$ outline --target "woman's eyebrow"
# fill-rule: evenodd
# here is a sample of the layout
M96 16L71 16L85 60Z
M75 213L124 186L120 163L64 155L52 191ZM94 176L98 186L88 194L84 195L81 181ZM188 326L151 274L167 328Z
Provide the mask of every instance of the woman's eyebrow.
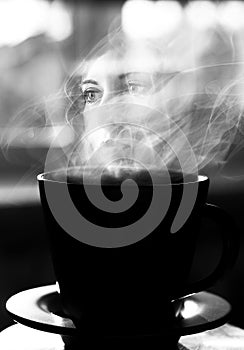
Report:
M123 78L130 79L128 78L134 79L132 78L136 79L140 80L140 79L144 81L152 83L153 81L153 77L151 73L142 72L132 71L133 72L128 72L123 74ZM121 77L122 79L122 74Z
M97 81L90 79L86 80L85 79L82 83L82 84L86 84L91 83L89 84L99 85Z

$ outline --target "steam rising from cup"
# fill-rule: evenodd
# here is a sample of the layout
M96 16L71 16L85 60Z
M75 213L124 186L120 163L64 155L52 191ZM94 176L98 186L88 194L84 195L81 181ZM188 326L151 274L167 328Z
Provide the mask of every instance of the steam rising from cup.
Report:
M197 34L206 39L202 41L192 34L187 23L182 16L182 11L176 3L172 4L172 11L177 9L178 27L181 22L181 30L177 32L177 25L170 35L160 32L158 36L133 38L122 28L117 28L110 32L81 63L67 81L64 90L65 94L60 93L42 106L30 106L12 120L9 128L11 132L3 136L2 140L6 147L15 142L28 146L31 140L45 139L47 144L52 146L52 160L49 166L54 168L71 167L80 167L90 159L92 167L104 165L117 154L125 160L132 156L153 168L161 167L151 151L160 148L160 153L164 163L170 172L181 172L188 174L199 172L206 174L219 171L230 157L243 145L243 64L230 62L204 65L204 49L210 48L215 39L211 34L207 40L203 32ZM139 145L142 138L148 144L147 150L140 150ZM227 35L225 40L226 50L230 53L232 46ZM191 152L195 158L194 162L189 161ZM157 142L154 132L159 136L161 142ZM60 125L60 117L63 113L63 121ZM233 79L233 71L238 78ZM58 128L58 132L49 132ZM182 160L180 165L177 156Z
M243 64L230 62L212 65L198 65L204 63L202 55L205 49L210 47L214 37L206 38L202 32L197 34L205 37L204 41L194 36L182 16L182 10L173 2L171 12L177 8L178 27L181 22L181 30L177 31L176 26L172 35L162 33L156 37L143 37L135 39L122 29L118 27L108 34L81 63L67 81L65 87L65 95L59 92L54 98L45 101L45 104L30 106L13 118L8 129L9 133L3 136L2 141L6 147L17 142L28 147L32 140L45 140L46 144L52 144L56 150L53 154L55 167L63 167L63 158L69 159L69 164L77 166L77 160L88 156L88 148L81 146L84 136L94 130L93 148L97 148L96 143L105 142L108 135L103 125L117 123L133 123L157 132L163 140L174 148L175 153L183 153L187 162L188 156L184 146L186 137L191 146L196 158L196 169L184 167L186 173L194 171L207 172L211 169L219 170L236 150L243 146L243 80L242 76ZM173 153L164 151L164 161L171 171L178 171L178 164L173 162ZM131 132L130 128L123 126L112 131L120 141L123 134ZM232 50L227 34L225 40L226 50ZM133 112L134 105L145 106L144 110ZM82 157L73 152L74 146L81 151ZM65 116L60 126L60 115ZM136 142L138 138L132 138L129 142ZM233 71L238 78L233 79ZM64 153L60 157L60 149ZM114 111L110 111L112 104Z
M208 168L218 170L224 165L229 154L235 152L236 137L243 133L242 118L242 79L232 81L231 70L241 71L242 64L225 64L180 70L176 69L184 64L175 64L174 60L177 54L179 62L181 46L176 38L170 45L160 45L159 40L138 40L128 39L124 33L117 31L109 36L109 40L97 50L90 60L83 62L67 83L66 87L67 95L71 103L71 107L67 114L67 119L77 132L78 144L84 134L99 128L94 135L94 148L97 142L106 141L108 134L103 125L117 123L134 123L156 131L165 142L171 144L176 154L184 153L185 161L190 157L185 147L185 139L189 141L196 158L196 165L193 169L184 167L186 174L196 170L205 172ZM177 163L172 162L172 154L165 152L164 161L172 171L179 171ZM121 128L113 131L119 139L122 134ZM144 110L139 111L138 105L145 106ZM124 128L123 133L130 132L128 128ZM239 137L238 147L243 144ZM136 142L135 138L130 142Z

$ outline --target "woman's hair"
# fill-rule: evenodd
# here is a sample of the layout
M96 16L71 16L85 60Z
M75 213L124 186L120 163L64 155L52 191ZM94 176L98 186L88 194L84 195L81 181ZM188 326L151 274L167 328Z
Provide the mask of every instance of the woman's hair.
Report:
M83 124L83 118L82 114L84 110L85 106L85 102L84 95L81 88L82 81L82 77L83 76L74 74L67 81L65 85L64 90L67 101L67 107L65 115L66 119L67 122L74 127L78 124L81 128Z

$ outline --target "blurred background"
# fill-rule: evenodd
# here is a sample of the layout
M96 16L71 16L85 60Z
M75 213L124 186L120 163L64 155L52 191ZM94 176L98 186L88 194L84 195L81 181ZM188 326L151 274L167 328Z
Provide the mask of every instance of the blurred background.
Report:
M58 134L65 121L65 103L59 98L68 77L82 60L108 32L121 15L123 30L134 38L159 35L166 38L180 35L184 42L182 54L176 58L188 68L206 65L217 65L227 63L243 62L244 54L244 1L112 1L90 1L4 0L0 0L0 140L1 144L0 157L0 217L1 221L0 252L0 330L13 323L5 310L6 299L18 291L55 282L46 237L46 231L43 219L35 176L43 170L45 156L54 136ZM223 296L233 304L231 323L244 328L244 281L242 277L244 272L244 217L243 212L244 190L244 152L241 148L226 164L223 170L224 176L219 175L212 177L208 201L221 206L234 218L241 233L240 251L239 258L232 272L209 290ZM207 239L200 239L192 277L198 276L209 268L216 260L218 241L210 234ZM39 111L37 106L40 101L53 116L54 123L42 130L42 125L38 126L38 135L35 131L19 126L18 135L13 134L13 121L26 113L30 119ZM188 45L190 40L194 41L194 62L187 59L185 53L193 47ZM200 237L205 237L207 231L217 229L212 225L204 223ZM213 85L221 79L220 71L216 68ZM235 78L236 71L234 65L229 67L229 74ZM60 139L56 147L69 142L69 135L66 140ZM6 139L11 139L10 143L6 145ZM213 247L210 253L209 244Z

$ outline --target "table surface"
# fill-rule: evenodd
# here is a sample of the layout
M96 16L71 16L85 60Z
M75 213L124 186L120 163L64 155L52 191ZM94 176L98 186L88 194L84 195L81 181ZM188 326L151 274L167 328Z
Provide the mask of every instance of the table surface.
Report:
M0 334L0 349L3 350L64 350L64 344L60 336L58 335L41 331L35 330L19 324L15 324L2 331ZM180 337L180 341L179 350L187 349L192 350L237 350L244 349L244 330L227 324L213 330L187 336Z

